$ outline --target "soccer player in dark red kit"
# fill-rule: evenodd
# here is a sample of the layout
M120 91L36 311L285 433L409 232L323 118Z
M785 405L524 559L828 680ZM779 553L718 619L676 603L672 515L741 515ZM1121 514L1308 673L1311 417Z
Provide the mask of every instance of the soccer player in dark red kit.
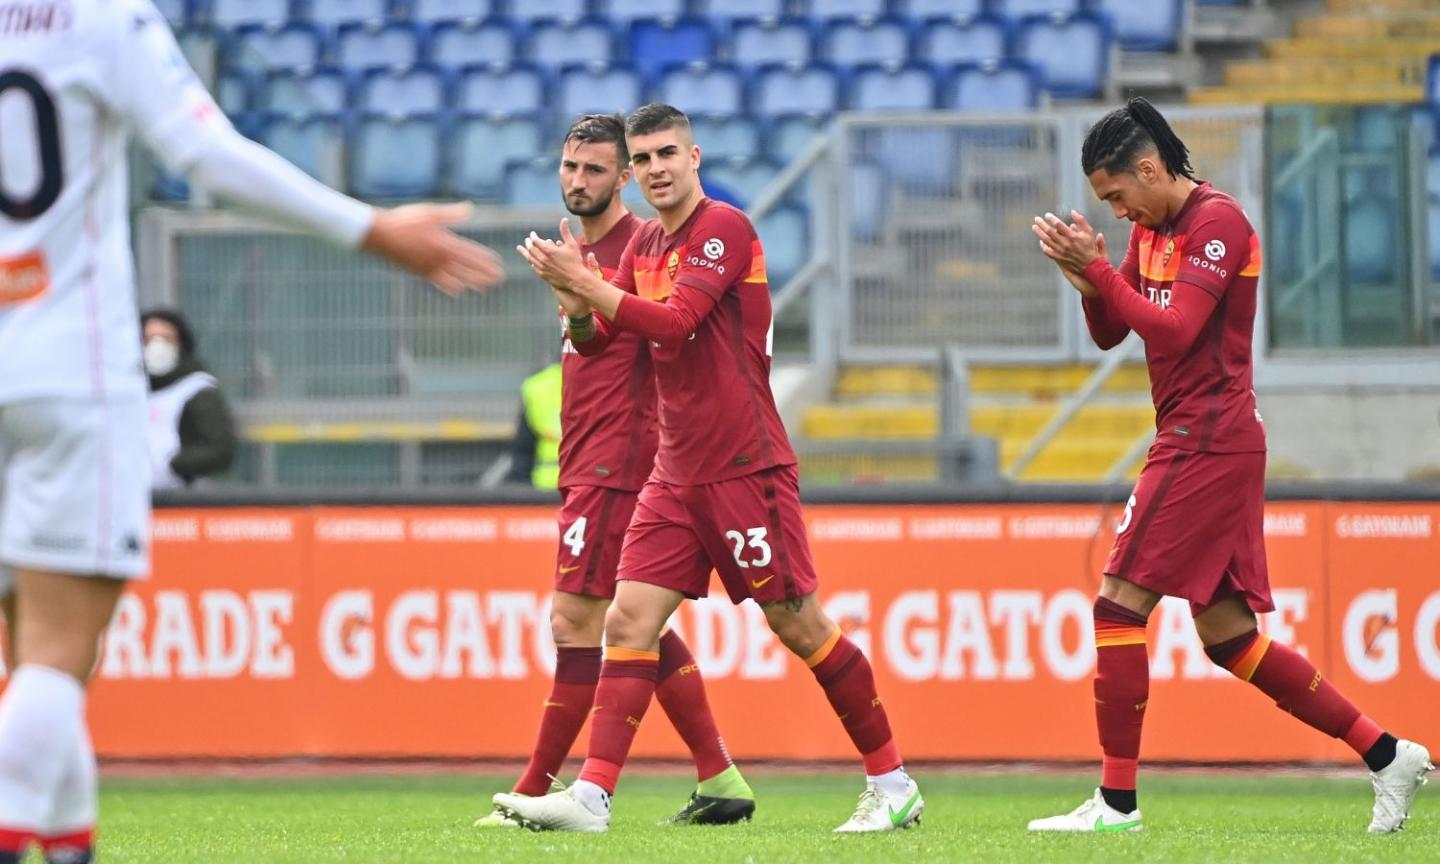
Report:
M864 761L868 783L851 818L837 832L890 831L916 823L924 806L918 788L905 772L867 659L821 609L799 500L796 461L770 391L772 311L761 244L751 223L741 211L706 197L699 181L700 154L686 116L671 106L651 103L629 115L626 132L635 177L660 218L639 228L611 284L593 274L564 221L559 242L531 236L520 250L541 278L556 287L573 344L582 355L611 350L627 332L650 340L659 393L660 441L654 471L643 489L621 553L619 583L605 622L605 651L588 754L580 779L567 790L537 799L497 794L495 804L540 828L604 832L609 826L611 795L655 685L660 628L683 599L705 596L713 566L733 603L757 601L781 643L808 664Z
M1106 259L1104 239L1074 210L1071 225L1048 213L1033 222L1042 250L1081 294L1089 332L1102 350L1116 346L1133 330L1144 339L1157 417L1157 437L1124 511L1094 610L1097 663L1094 691L1103 762L1101 788L1072 813L1030 822L1031 831L1120 831L1144 827L1136 799L1136 780L1142 722L1148 699L1147 617L1163 595L1188 599L1198 633L1211 660L1259 689L1299 720L1350 745L1371 769L1375 796L1370 832L1388 833L1402 828L1415 795L1432 766L1425 747L1390 735L1349 701L1302 655L1258 632L1256 614L1273 610L1263 539L1265 433L1252 388L1252 338L1261 261L1260 242L1236 199L1193 177L1187 149L1158 111L1138 97L1095 123L1084 141L1081 164L1097 196L1133 225L1126 256L1117 271Z
M562 383L559 487L563 497L551 621L557 656L554 687L546 700L536 744L526 770L510 794L536 796L547 793L591 709L601 669L601 644L605 613L613 597L621 544L640 490L652 468L658 440L655 381L648 344L634 333L620 333L604 354L584 358L574 350L567 332L562 335ZM605 279L612 278L630 240L643 223L623 205L620 192L631 179L622 118L618 115L584 115L571 124L563 143L559 174L566 207L581 223L580 250ZM754 794L732 762L713 718L697 663L681 638L668 628L659 638L656 697L691 751L697 771L698 787L670 824L728 824L750 818L755 809ZM476 823L477 827L522 827L522 821L498 807Z

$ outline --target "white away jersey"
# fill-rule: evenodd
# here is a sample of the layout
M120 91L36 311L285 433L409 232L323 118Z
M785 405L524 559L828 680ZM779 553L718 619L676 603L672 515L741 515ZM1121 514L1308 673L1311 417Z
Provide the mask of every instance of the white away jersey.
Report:
M24 2L0 1L0 403L56 396L109 397L145 391L129 235L126 142L130 130L136 131L173 171L185 171L216 136L230 134L230 125L183 58L168 25L148 0L63 0Z

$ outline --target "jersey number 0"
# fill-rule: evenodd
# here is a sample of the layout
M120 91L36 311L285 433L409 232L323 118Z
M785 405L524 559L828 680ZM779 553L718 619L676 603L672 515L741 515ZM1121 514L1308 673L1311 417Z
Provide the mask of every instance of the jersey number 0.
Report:
M0 213L15 221L27 221L39 217L55 203L60 194L63 182L63 168L58 118L54 100L41 83L28 72L13 69L0 73L0 99L4 99L11 90L18 90L29 97L35 121L40 171L39 184L27 198L14 198L6 188L3 168L0 168Z

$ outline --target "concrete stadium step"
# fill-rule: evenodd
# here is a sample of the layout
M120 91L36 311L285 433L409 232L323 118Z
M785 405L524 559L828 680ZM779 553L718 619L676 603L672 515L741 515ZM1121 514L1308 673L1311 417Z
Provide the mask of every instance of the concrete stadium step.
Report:
M1301 18L1296 21L1295 35L1304 38L1330 38L1338 40L1374 38L1408 38L1440 36L1440 16L1430 11L1409 11L1384 14L1351 13L1347 14L1330 14Z
M1231 105L1245 104L1308 103L1357 104L1384 102L1418 102L1424 98L1424 87L1420 85L1391 84L1387 85L1375 84L1348 86L1340 84L1308 85L1289 85L1229 86L1193 88L1189 94L1190 104Z
M1308 38L1273 40L1265 43L1264 52L1267 57L1274 59L1306 59L1340 61L1359 59L1389 59L1414 58L1425 59L1434 53L1440 53L1440 38L1404 38L1360 39L1341 41L1328 38Z
M1398 84L1423 86L1425 59L1418 57L1399 59L1343 60L1298 59L1247 61L1232 62L1225 70L1225 83L1229 86L1343 84L1373 84L1377 85Z
M1019 479L1024 481L1095 482L1102 479L1110 469L1134 444L1134 438L1089 438L1081 440L1056 439L1022 472ZM1028 441L1008 439L1001 443L1001 465L1007 468L1022 454ZM1143 458L1127 472L1127 477L1137 477Z
M1331 13L1422 12L1428 11L1440 13L1440 0L1327 0L1326 7Z
M932 404L861 405L823 404L810 407L804 414L802 433L811 440L826 441L857 439L906 440L928 440L936 437L940 430L938 409ZM1060 437L1117 437L1131 443L1154 425L1154 413L1148 398L1138 397L1133 401L1114 403L1094 403L1084 406L1062 429ZM1059 401L1036 404L988 404L971 407L970 427L975 434L1005 440L1020 439L1022 444L1032 440L1061 408Z
M1074 391L1083 385L1094 370L1093 366L1083 364L1053 365L974 366L970 371L971 392L978 395L1021 395L1036 399L1051 399ZM842 401L902 397L934 397L938 392L938 373L933 367L897 365L881 366L847 366L842 369L835 385L835 396ZM1122 365L1107 382L1102 393L1149 394L1148 372L1142 363Z

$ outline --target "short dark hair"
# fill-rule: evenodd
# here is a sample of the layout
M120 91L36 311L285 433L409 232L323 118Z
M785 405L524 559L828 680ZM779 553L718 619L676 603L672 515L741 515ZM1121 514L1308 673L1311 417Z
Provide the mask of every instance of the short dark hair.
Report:
M563 142L567 144L572 141L597 144L610 143L616 145L619 164L622 168L630 161L628 149L625 139L625 119L622 114L583 114L570 125Z
M141 316L141 329L150 320L157 319L165 322L175 329L179 340L179 348L181 356L190 356L196 351L196 345L194 333L186 318L177 310L172 308L156 307L144 311Z
M1088 130L1082 149L1082 170L1087 176L1101 169L1114 173L1132 170L1139 156L1151 147L1155 148L1171 177L1181 176L1194 179L1188 149L1156 108L1143 97L1135 97L1128 100L1125 106L1110 112Z
M688 133L690 129L690 119L681 111L673 106L664 103L652 102L637 109L629 115L626 121L625 134L630 135L645 135L671 129L682 129Z

